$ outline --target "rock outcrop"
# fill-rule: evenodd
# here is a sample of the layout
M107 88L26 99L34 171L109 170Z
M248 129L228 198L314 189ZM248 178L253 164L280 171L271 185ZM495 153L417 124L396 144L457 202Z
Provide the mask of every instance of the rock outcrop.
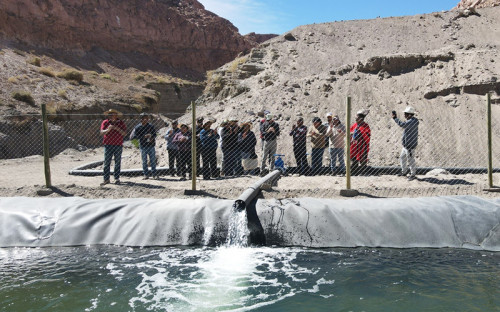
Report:
M461 0L459 4L455 7L458 9L475 9L487 7L492 7L500 5L500 1L498 0Z
M47 0L42 1L28 0L5 0L0 2L0 38L42 48L87 52L98 50L137 54L152 58L166 66L196 76L204 75L206 70L213 69L233 59L241 52L248 51L259 39L252 38L252 42L239 34L238 29L228 21L208 11L197 0L160 0L154 1L132 0L101 0L93 1Z

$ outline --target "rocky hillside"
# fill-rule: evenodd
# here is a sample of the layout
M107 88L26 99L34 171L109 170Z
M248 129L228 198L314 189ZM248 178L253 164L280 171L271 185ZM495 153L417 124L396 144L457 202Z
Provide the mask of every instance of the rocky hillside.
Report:
M197 0L162 0L154 1L132 0L109 0L87 1L57 0L38 1L30 0L5 0L0 2L0 38L27 45L36 50L54 49L60 51L76 52L84 60L82 66L93 57L102 57L104 51L124 54L142 64L141 58L152 58L183 77L203 77L206 70L215 68L233 59L239 53L250 49L253 44L238 33L238 29L228 21L208 11ZM116 65L120 65L120 60L116 60ZM112 64L113 59L107 61Z
M347 95L353 98L353 113L362 108L371 110L367 120L372 129L371 165L397 164L401 131L389 117L392 110L400 112L408 105L414 106L421 121L421 141L418 159L421 166L449 165L484 166L484 153L472 152L485 149L484 128L485 113L484 94L493 91L494 113L497 119L496 134L500 133L500 79L499 49L500 43L500 7L469 11L455 10L447 12L413 16L340 22L301 26L254 49L250 53L212 72L203 96L198 101L200 114L211 114L220 120L232 115L238 116L240 120L254 121L254 130L258 130L257 113L267 109L276 114L282 127L288 131L298 116L304 116L309 126L313 116L324 117L326 112L331 111L345 118L345 103ZM279 148L292 165L291 141L285 130ZM500 158L498 148L494 157Z
M459 9L476 9L488 7L492 7L500 5L500 0L461 0L459 4L458 4L456 8Z

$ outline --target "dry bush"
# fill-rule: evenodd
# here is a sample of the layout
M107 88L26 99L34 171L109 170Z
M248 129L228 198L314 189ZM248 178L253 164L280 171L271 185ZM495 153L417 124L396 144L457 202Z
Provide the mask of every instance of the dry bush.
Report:
M48 67L41 67L39 70L40 73L46 76L51 77L55 77L56 75L53 70L52 68Z
M24 102L33 106L35 105L35 102L30 92L20 90L22 91L16 91L12 93L12 97L17 100L20 101Z
M83 73L79 71L70 69L66 69L61 72L57 74L57 77L72 81L81 82L83 81Z
M12 77L10 77L6 80L10 83L17 84L18 82L18 77L16 76Z
M145 80L145 76L142 74L137 74L134 78L135 81L143 81Z
M27 62L32 65L39 67L41 66L41 61L39 57L32 57L34 58L30 58Z
M63 98L67 100L68 98L67 93L65 89L60 89L58 92L58 96Z

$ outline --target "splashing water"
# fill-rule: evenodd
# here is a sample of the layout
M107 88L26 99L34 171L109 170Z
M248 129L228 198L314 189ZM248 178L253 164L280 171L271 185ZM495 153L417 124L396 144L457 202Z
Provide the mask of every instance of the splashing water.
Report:
M248 240L249 234L246 210L238 211L236 209L232 209L229 219L228 229L228 233L226 241L226 247L232 246L239 247L248 247Z

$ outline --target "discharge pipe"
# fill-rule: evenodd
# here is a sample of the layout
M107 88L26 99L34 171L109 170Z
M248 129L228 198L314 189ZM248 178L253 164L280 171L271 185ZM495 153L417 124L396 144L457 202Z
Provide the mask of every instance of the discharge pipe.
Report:
M258 194L264 185L267 184L273 185L280 178L281 174L281 170L276 169L265 176L259 180L253 185L245 190L238 198L233 205L233 209L238 211L242 211L246 209L246 208L253 200Z

